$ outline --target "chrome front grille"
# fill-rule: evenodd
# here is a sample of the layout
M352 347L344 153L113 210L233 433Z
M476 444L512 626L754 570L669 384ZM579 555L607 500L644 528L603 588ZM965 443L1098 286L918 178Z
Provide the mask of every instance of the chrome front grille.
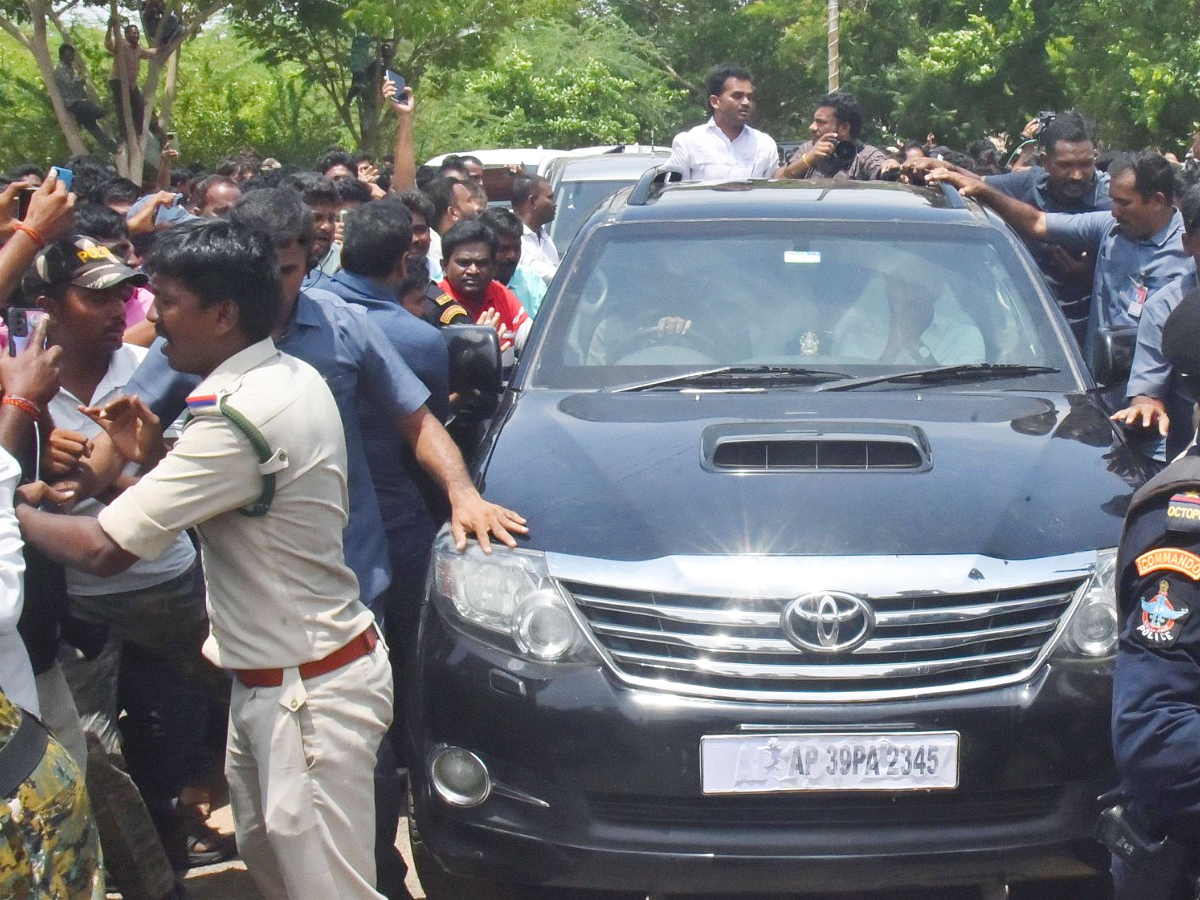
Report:
M856 650L832 654L801 651L785 638L781 619L791 596L733 598L710 593L701 595L561 581L617 674L628 681L693 695L816 700L879 699L963 690L1015 682L1028 676L1043 658L1085 578L1072 571L1072 577L1034 585L960 593L937 592L867 597L876 619L872 636Z

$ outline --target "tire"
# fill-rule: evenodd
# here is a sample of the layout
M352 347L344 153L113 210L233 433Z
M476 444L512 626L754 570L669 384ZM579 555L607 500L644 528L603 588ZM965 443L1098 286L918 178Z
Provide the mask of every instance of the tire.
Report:
M413 863L420 883L428 900L533 900L537 895L536 888L495 880L456 875L447 871L423 842L413 810L410 781L407 814L409 839Z

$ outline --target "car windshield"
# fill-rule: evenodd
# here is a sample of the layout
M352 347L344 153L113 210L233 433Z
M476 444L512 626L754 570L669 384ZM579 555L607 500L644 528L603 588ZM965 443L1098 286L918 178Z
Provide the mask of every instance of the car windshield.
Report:
M594 230L566 263L556 283L557 293L531 359L528 386L564 388L615 388L729 366L751 370L738 376L743 385L759 366L772 389L810 390L823 379L779 378L773 367L829 371L853 378L987 363L989 382L1018 381L1038 389L1072 389L1074 369L1028 266L1004 235L980 226L811 221L752 221L611 224ZM911 389L932 384L959 385L972 379L880 380L875 390Z
M599 181L561 181L556 190L557 213L550 226L549 234L560 254L565 252L591 212L608 196L636 181L636 175L628 178Z

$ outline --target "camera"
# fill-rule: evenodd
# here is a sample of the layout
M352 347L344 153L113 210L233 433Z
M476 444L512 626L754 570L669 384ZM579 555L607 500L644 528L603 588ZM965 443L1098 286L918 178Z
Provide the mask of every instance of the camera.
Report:
M1037 136L1057 117L1055 111L1040 111L1035 118L1038 123L1034 136Z
M853 141L845 140L838 140L835 145L832 155L833 159L843 165L848 165L855 159L858 153L858 147Z

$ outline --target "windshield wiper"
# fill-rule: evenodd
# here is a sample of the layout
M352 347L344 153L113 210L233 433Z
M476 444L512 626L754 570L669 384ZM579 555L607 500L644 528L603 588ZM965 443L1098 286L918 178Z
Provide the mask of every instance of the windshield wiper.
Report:
M956 382L980 381L1060 372L1058 368L1018 364L998 364L978 363L947 366L858 378L819 385L815 391L846 391L882 383L902 383L910 382L923 385Z
M747 366L741 365L731 365L717 368L702 370L606 389L610 392L633 392L651 389L726 381L732 385L741 386L748 384L785 381L804 383L850 377L843 372L788 366L764 365Z

